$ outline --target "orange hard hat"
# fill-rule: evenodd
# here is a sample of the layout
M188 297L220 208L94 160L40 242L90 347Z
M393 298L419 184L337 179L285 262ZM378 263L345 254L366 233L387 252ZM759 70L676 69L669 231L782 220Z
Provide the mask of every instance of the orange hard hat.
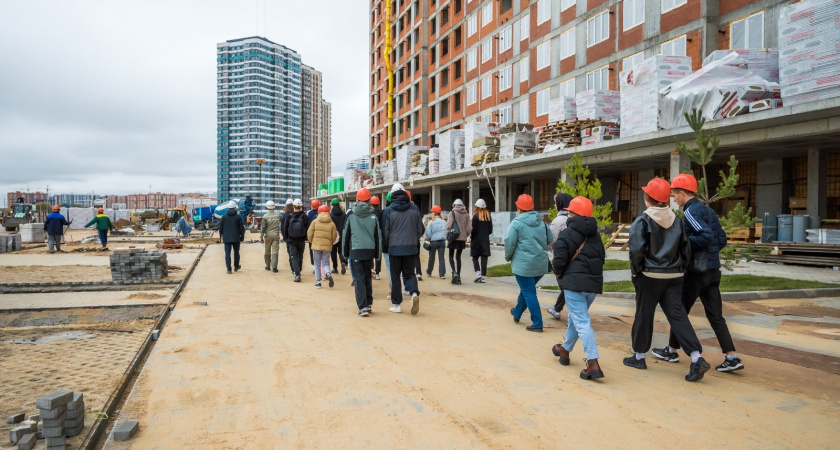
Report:
M440 206L438 205L434 205L433 207L432 205L431 212L433 212L439 214L441 214L442 210Z
M60 210L60 206L59 205L55 205L54 207L53 205L53 210L56 211Z
M314 209L316 209L320 207L321 206L320 201L316 199L317 200L312 200L311 204L311 208Z
M356 194L356 200L359 201L367 201L371 199L371 195L370 191L366 188L363 188L358 190Z
M98 208L97 212L100 213L104 213L104 209L102 208Z
M697 180L693 175L689 174L680 174L674 177L670 185L670 189L683 189L695 193L697 192Z
M647 185L641 188L646 193L655 201L663 203L668 202L670 198L670 192L671 186L665 179L656 177L650 180Z
M565 209L576 214L580 216L589 217L593 217L593 206L592 201L585 197L579 196L574 198L570 201L569 206Z
M375 196L371 197L371 204L374 205L379 205L380 203L380 199L378 196Z
M518 198L515 204L518 208L524 211L532 211L534 208L534 203L533 199L530 195L526 194L521 194Z
M324 206L320 206L317 211L318 213L322 213L326 212L329 213L330 211L330 207L327 205L322 205Z
M409 190L405 190L405 191L408 196L410 200L411 198L411 194Z

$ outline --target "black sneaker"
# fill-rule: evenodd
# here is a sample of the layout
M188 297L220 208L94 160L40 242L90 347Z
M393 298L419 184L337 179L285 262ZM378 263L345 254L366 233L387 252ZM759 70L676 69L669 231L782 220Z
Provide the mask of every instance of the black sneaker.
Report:
M624 365L635 368L640 369L647 369L646 363L645 359L638 359L634 356L624 357L623 361Z
M716 367L716 370L720 372L729 372L738 370L742 370L744 367L741 360L737 357L732 359L725 359L723 363Z
M543 332L543 328L541 327L527 326L526 329L528 331L535 332L539 332L539 333Z
M706 372L710 370L711 366L701 356L696 363L691 363L689 373L685 376L685 380L690 382L697 381L701 380Z
M513 317L513 319L515 323L519 323L520 319L515 316L514 312L514 308L511 308L510 312Z
M233 270L238 272L241 268L241 266L236 266L233 268L235 269Z
M296 275L294 279L294 282L299 282L301 281L301 277L300 275Z
M326 278L328 281L330 289L334 287L334 281L331 275L329 276L327 276Z
M652 354L657 358L668 362L675 363L679 362L679 355L675 352L669 351L670 347L664 348L652 348Z
M343 276L346 272L346 267L347 267L346 263L342 262L341 265L341 273Z
M278 269L274 268L276 269L272 269L273 274L274 273L278 273Z

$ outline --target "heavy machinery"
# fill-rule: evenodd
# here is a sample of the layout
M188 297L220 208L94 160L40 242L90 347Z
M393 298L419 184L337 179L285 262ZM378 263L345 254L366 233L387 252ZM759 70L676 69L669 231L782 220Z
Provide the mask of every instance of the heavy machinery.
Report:
M193 222L197 230L217 230L219 226L219 218L214 215L214 212L219 205L214 205L210 206L206 206L198 207L193 209Z
M2 225L6 231L16 231L21 224L33 223L34 219L33 210L33 205L25 202L25 198L19 197L16 202L12 204L8 213L2 220Z
M167 209L165 216L161 216L162 222L161 228L168 231L172 227L176 224L181 217L185 217L188 221L192 218L187 214L186 205L181 205L180 207Z

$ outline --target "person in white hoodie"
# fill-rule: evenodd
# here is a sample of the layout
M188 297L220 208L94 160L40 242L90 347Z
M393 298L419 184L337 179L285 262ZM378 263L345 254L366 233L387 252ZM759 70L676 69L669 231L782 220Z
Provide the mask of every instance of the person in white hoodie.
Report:
M632 348L636 355L623 358L624 365L639 369L646 369L645 353L650 350L657 304L661 307L680 346L691 358L690 371L685 377L686 381L700 381L711 366L701 355L702 346L690 322L681 300L684 274L691 261L690 243L682 222L678 220L668 204L670 196L670 184L662 178L655 178L642 188L647 209L631 224L629 246L632 280L636 290L636 310L632 331Z

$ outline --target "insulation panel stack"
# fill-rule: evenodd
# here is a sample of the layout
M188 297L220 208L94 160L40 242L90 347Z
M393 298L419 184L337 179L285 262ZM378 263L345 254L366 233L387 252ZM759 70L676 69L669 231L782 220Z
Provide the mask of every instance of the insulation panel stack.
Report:
M622 72L620 78L620 96L621 138L658 131L659 125L660 90L681 79L691 74L691 57L655 55Z
M620 94L618 91L602 90L589 90L578 93L575 98L576 99L577 119L582 120L602 120L612 122L617 122L621 119L620 112Z

